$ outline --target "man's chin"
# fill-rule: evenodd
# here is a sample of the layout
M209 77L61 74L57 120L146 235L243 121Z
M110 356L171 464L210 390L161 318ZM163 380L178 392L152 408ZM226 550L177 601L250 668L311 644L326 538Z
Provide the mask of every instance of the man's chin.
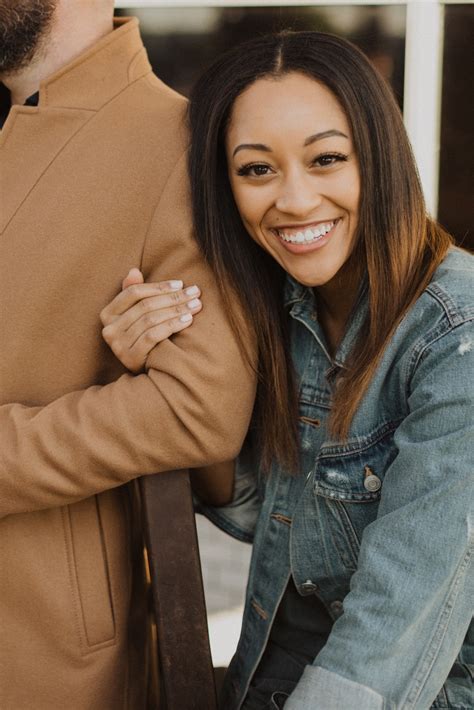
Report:
M30 64L47 37L58 0L0 0L0 75L4 76L17 73Z

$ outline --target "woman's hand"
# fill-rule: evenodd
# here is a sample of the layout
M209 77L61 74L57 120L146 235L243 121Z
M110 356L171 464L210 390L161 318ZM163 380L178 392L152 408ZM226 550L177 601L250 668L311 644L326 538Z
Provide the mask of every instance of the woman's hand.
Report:
M132 268L122 283L122 291L100 312L100 318L103 325L102 336L122 364L135 374L143 370L148 354L157 344L191 325L194 317L201 309L200 290L196 285L183 288L183 281L166 281L158 283L144 283L143 274L136 268Z

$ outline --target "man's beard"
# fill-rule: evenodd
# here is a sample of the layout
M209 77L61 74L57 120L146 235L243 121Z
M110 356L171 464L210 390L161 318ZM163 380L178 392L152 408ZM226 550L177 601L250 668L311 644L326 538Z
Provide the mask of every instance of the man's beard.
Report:
M47 37L50 27L57 0L0 0L0 74L4 75L18 72L31 62Z

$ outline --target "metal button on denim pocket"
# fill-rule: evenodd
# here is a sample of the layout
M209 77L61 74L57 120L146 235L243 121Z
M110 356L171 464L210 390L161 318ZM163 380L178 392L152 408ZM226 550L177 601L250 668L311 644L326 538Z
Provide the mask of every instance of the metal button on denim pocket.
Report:
M318 586L308 579L304 583L300 585L300 593L303 595L308 595L313 593L318 590Z
M372 492L376 492L380 489L382 484L380 479L372 470L369 466L365 466L365 470L364 487L367 491Z

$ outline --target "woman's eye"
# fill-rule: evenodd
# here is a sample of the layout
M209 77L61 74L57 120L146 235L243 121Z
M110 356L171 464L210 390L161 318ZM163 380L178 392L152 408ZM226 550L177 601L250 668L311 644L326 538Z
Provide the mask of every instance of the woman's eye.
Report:
M329 153L318 156L314 159L313 164L319 167L326 167L334 164L338 162L342 162L347 161L348 156L343 154L337 153Z
M266 176L271 172L271 168L267 165L263 164L249 164L241 166L237 171L238 176L251 176L255 177Z

